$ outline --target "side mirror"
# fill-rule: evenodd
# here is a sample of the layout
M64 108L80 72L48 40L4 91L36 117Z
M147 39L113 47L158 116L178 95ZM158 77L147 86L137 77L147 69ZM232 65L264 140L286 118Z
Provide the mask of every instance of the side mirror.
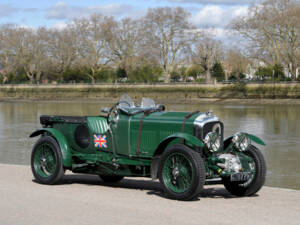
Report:
M101 112L106 113L108 114L110 110L110 108L106 107L104 108L103 109L102 107Z

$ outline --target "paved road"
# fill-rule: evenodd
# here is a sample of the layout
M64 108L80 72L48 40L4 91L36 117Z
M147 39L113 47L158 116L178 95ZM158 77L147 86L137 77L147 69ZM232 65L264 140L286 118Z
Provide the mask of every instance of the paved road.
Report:
M146 179L138 179L128 178L117 184L109 185L104 183L96 176L67 174L62 184L53 186L41 185L34 182L31 172L30 167L0 164L0 225L79 225L83 224L90 225L130 224L137 225L156 224L171 225L196 224L257 224L300 224L300 191L265 187L254 197L237 198L231 195L221 186L207 186L197 201L186 202L170 200L161 196L159 183Z

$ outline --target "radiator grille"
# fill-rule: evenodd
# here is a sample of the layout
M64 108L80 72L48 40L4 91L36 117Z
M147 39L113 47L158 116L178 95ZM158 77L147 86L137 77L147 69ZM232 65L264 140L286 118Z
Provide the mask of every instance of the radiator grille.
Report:
M201 140L203 140L208 133L213 131L214 126L217 127L221 128L220 137L221 135L221 140L225 139L224 138L224 127L223 123L219 121L214 121L216 122L210 122L206 123L203 127L197 126L199 125L195 125L194 132L195 132L195 136L199 138Z

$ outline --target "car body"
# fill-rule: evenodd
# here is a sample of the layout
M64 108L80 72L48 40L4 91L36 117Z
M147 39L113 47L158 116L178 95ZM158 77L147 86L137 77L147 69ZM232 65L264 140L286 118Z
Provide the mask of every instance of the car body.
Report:
M98 174L105 182L116 182L127 176L136 177L149 177L160 180L163 189L167 197L180 200L188 200L193 198L201 192L204 184L223 183L229 192L237 196L253 195L263 186L266 172L266 166L264 158L260 150L250 143L265 145L261 139L248 133L239 132L229 137L224 139L224 125L211 111L205 112L172 112L166 111L164 105L155 105L154 101L144 97L140 106L135 106L129 95L123 95L120 99L112 108L102 110L108 115L104 116L86 116L82 117L66 116L41 116L40 121L43 127L33 132L30 137L42 135L33 148L31 158L31 167L36 180L43 184L55 184L62 178L65 170L70 170L75 173Z

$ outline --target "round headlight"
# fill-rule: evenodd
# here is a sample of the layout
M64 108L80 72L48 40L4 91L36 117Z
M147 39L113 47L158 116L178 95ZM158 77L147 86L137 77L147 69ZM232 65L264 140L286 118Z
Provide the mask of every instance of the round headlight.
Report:
M233 144L236 148L237 150L242 151L246 151L250 145L250 140L246 134L240 133L236 133L235 135L234 133L232 140Z
M215 132L209 132L205 137L204 142L209 150L209 151L214 152L218 151L220 148L221 143L220 136Z

